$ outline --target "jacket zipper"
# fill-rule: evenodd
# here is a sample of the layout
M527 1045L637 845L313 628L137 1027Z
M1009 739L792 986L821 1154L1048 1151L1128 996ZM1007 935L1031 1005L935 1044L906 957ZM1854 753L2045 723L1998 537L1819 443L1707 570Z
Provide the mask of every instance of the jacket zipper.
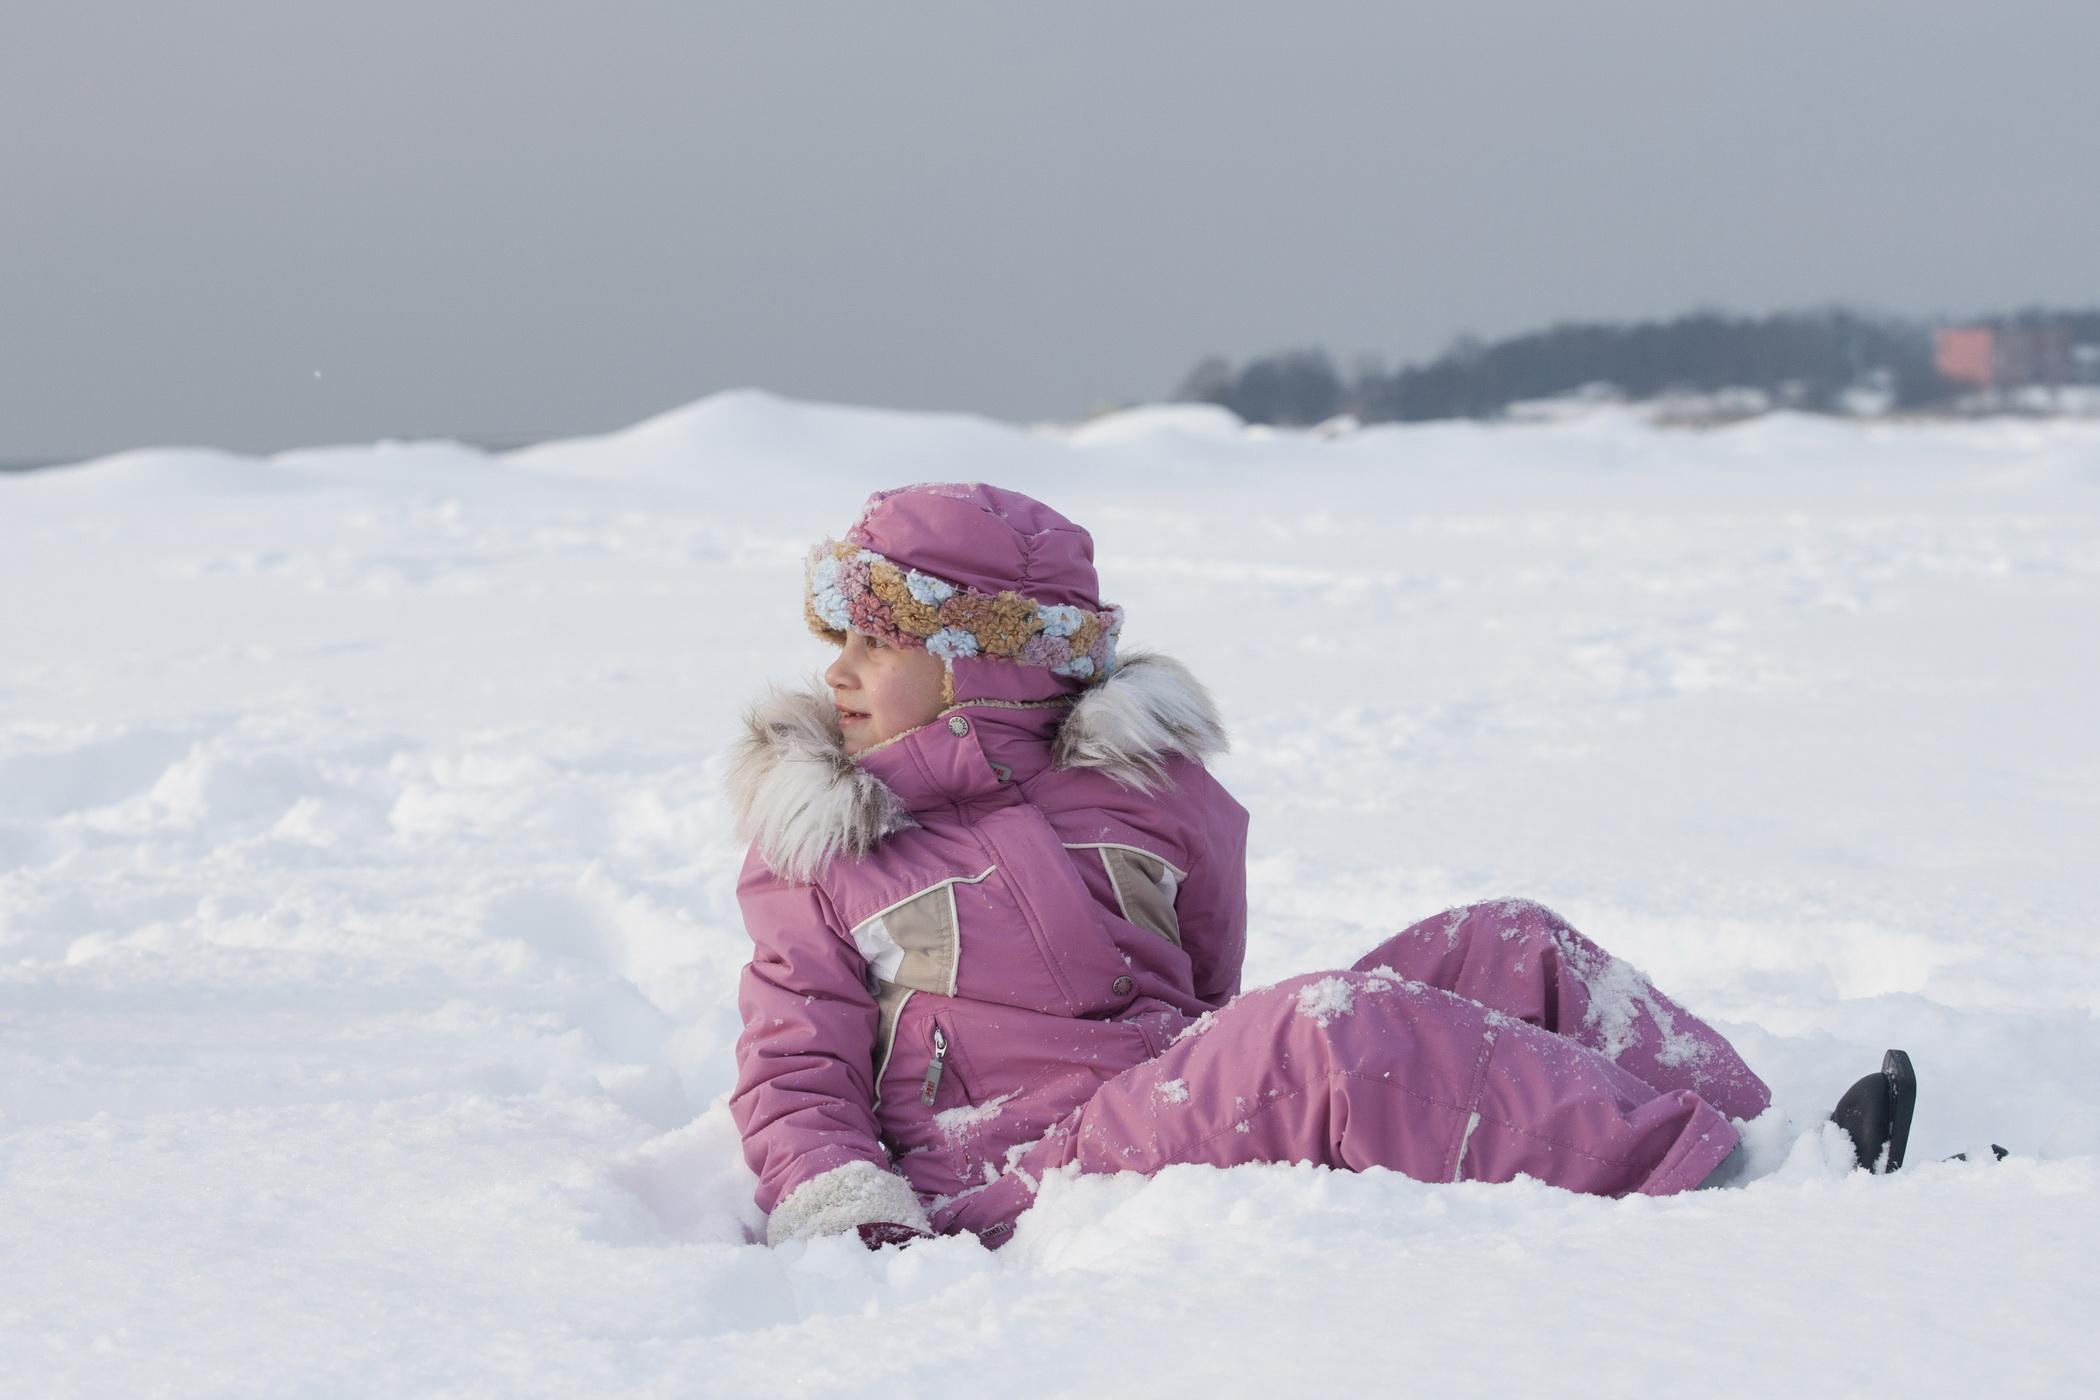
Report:
M947 1040L939 1025L935 1024L932 1031L933 1055L923 1081L920 1096L922 1104L930 1106L935 1102L939 1085L945 1071L945 1064L948 1048Z

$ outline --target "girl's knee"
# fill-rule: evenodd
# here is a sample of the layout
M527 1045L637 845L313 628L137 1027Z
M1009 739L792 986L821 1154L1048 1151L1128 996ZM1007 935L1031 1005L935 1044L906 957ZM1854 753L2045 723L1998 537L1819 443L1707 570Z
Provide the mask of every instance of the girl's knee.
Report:
M1528 898L1512 897L1486 903L1478 907L1491 910L1501 918L1528 927L1566 928L1566 922L1554 910L1540 902Z
M1352 969L1333 969L1295 975L1281 980L1264 989L1260 995L1270 1018L1281 1022L1303 1017L1323 1026L1350 1008L1367 984L1392 981L1376 974Z
M1260 1018L1304 1050L1328 1051L1346 1024L1366 1009L1367 1002L1402 985L1406 980L1388 972L1341 969L1296 975L1265 989Z
M1462 906L1451 926L1453 936L1470 942L1508 945L1544 941L1563 947L1573 931L1570 925L1548 906L1527 898L1505 898Z

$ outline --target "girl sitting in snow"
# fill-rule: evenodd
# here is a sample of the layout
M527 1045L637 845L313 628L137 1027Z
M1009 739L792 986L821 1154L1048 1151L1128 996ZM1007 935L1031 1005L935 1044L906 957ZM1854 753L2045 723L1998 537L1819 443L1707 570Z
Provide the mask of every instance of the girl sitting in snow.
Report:
M1001 1244L1050 1171L1152 1172L1173 1163L1315 1162L1349 1169L1381 1165L1427 1181L1504 1181L1523 1174L1579 1192L1670 1194L1739 1173L1738 1122L1766 1110L1770 1092L1721 1036L1539 904L1513 899L1458 908L1402 930L1346 969L1311 973L1242 995L1247 813L1202 766L1227 743L1209 695L1183 666L1161 655L1116 655L1122 610L1101 602L1088 533L1029 496L974 483L878 492L845 536L810 552L805 609L808 626L840 649L819 690L769 696L751 710L730 778L741 830L752 843L738 892L756 952L743 975L735 1114L773 1243L854 1231L871 1246L963 1230ZM1862 1163L1900 1164L1913 1085L1899 1051L1839 1106Z

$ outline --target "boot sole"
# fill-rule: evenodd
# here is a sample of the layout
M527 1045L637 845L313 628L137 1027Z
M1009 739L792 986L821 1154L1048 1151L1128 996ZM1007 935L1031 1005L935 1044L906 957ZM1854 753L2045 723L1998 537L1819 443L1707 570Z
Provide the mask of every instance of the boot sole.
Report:
M1896 1171L1903 1162L1916 1101L1917 1081L1914 1069L1906 1052L1896 1049L1886 1051L1882 1072L1887 1087L1890 1116L1890 1129L1886 1154L1886 1164L1880 1170L1884 1174Z

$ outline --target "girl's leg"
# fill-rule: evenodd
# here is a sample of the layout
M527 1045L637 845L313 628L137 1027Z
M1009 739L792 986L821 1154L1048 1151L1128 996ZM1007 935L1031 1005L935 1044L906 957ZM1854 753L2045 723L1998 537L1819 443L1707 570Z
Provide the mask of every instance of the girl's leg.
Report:
M1378 973L1349 971L1303 976L1243 995L1157 1057L1118 1076L1038 1143L1015 1153L1009 1169L990 1185L964 1193L935 1212L939 1228L978 1231L994 1244L1031 1199L1044 1172L1075 1165L1083 1172L1154 1171L1171 1164L1307 1161L1351 1169L1384 1166L1426 1181L1504 1181L1523 1174L1572 1190L1602 1194L1667 1194L1699 1185L1739 1140L1725 1117L1690 1090L1661 1092L1590 1049L1457 995Z
M1733 1118L1750 1119L1770 1106L1770 1091L1721 1035L1653 987L1637 969L1591 942L1545 906L1526 900L1504 900L1463 906L1414 924L1373 949L1354 965L1359 972L1385 967L1400 976L1458 994L1589 1047L1658 1090L1691 1090Z

